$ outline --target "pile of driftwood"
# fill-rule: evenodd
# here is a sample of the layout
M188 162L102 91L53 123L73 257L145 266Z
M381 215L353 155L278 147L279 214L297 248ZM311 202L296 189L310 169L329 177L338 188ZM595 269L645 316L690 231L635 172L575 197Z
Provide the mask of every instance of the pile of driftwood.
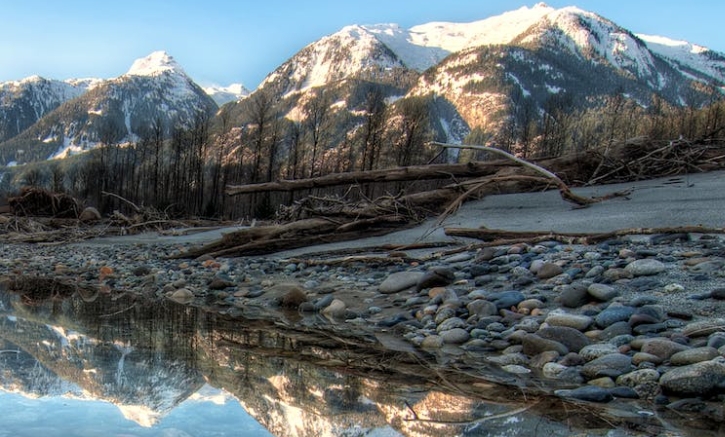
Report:
M443 219L466 200L480 198L488 194L532 191L553 188L558 189L562 198L578 208L616 196L624 196L629 192L615 192L599 198L582 197L571 191L570 186L640 180L672 175L713 170L724 166L725 158L721 148L708 143L695 144L682 140L672 141L666 144L657 144L644 137L613 144L603 153L587 152L556 158L529 162L497 149L483 146L468 146L434 143L439 146L482 150L504 157L497 160L448 165L442 164L336 174L307 179L274 181L267 183L227 187L227 194L231 196L267 192L289 192L339 186L359 187L363 184L428 180L450 180L449 184L437 189L414 193L403 192L371 200L352 202L347 199L312 196L280 209L278 218L282 224L240 230L226 235L220 240L180 255L180 257L195 257L203 254L233 256L259 255L321 243L343 241L384 234L405 226L411 226L432 215L439 215ZM601 236L547 235L508 235L512 239L557 238L582 241L595 240ZM497 238L488 231L456 229L452 233L488 240L507 240L506 230Z
M73 218L77 218L82 210L80 203L72 196L62 193L53 193L45 189L34 187L25 187L20 190L19 195L8 197L7 202L15 216L38 217Z

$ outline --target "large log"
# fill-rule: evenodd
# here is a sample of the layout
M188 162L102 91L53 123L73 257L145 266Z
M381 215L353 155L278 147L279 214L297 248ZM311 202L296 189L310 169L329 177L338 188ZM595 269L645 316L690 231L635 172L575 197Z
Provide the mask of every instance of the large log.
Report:
M511 167L512 163L506 160L495 160L497 161L480 162L476 161L463 164L438 164L392 168L388 169L330 174L314 178L291 180L282 180L258 184L238 185L227 186L226 194L230 196L262 192L283 191L291 191L334 186L348 184L357 184L377 182L393 182L402 181L443 179L453 177L481 177L495 174L503 167Z

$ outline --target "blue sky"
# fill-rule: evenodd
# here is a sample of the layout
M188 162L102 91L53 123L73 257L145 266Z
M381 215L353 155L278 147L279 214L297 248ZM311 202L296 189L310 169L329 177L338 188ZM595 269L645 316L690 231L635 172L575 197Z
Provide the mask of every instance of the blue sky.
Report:
M179 62L189 75L202 85L240 83L252 89L270 72L306 45L349 24L397 23L406 28L433 21L471 22L525 6L534 6L535 1L499 0L239 0L0 0L0 81L15 80L35 74L56 79L87 77L111 78L125 73L134 60L157 50L165 50ZM573 5L599 14L636 33L652 34L690 41L725 53L725 34L721 29L725 15L725 2L710 0L562 0L550 0L545 3L557 8Z

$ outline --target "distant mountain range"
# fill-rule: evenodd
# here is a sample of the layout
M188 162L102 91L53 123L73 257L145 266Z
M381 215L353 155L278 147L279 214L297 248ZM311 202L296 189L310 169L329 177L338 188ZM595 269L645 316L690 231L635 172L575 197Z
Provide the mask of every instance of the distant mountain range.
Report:
M34 77L0 84L0 165L62 157L104 144L135 141L160 124L167 135L176 127L189 127L201 118L213 120L220 113L233 123L242 123L238 115L248 97L264 93L274 101L281 116L298 121L304 118L303 106L314 94L326 93L332 114L338 114L337 139L361 124L366 95L373 86L382 91L387 103L416 96L432 96L435 116L432 124L440 140L459 143L473 128L499 129L512 108L525 98L535 114L542 114L552 96L567 94L575 106L593 105L618 91L646 107L654 95L674 105L696 104L704 100L709 88L723 90L725 85L725 55L687 42L635 33L601 16L575 7L556 9L541 3L471 23L434 22L404 29L395 24L351 25L311 43L269 74L256 90L251 92L240 86L203 88L196 84L168 54L158 51L134 62L128 73L110 80L91 79L60 81Z

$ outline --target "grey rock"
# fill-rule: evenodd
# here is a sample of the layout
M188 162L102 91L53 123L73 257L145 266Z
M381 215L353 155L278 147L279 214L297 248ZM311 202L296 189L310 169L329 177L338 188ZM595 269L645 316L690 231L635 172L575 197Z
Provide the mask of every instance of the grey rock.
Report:
M625 267L625 271L626 271L636 277L641 276L649 276L658 274L664 271L666 267L665 264L660 261L654 259L648 258L636 260L630 263Z
M570 352L579 352L584 347L590 344L592 342L583 333L576 329L563 326L553 326L540 329L536 334L544 339L556 341L564 345Z
M613 287L605 284L593 283L587 289L588 294L600 301L605 302L609 301L620 295L619 292Z
M448 285L455 281L455 274L452 269L445 267L438 267L424 273L418 280L416 284L417 290Z
M706 347L699 347L681 351L674 354L670 357L670 363L674 366L681 366L688 365L704 361L709 361L718 356L719 356L718 350L712 347Z
M634 307L624 306L610 306L598 314L595 318L595 324L601 328L605 328L617 322L624 321L628 321L629 319L635 311Z
M581 284L571 284L563 287L558 297L558 300L562 306L569 308L578 308L584 305L589 301L590 297L587 291L587 287Z
M608 343L599 343L593 344L583 347L578 353L585 361L591 361L598 358L608 355L619 353L619 349L615 345Z
M621 321L612 324L608 326L601 331L599 335L599 339L606 341L610 341L615 338L624 335L632 335L632 329L627 321Z
M583 386L575 389L567 390L557 390L553 393L559 397L574 399L585 401L601 403L606 403L613 400L613 396L608 389L589 385L587 386Z
M695 337L708 336L716 332L725 331L725 319L721 318L713 319L690 323L682 330L683 335L690 337Z
M553 263L546 262L541 265L536 274L539 279L549 279L559 275L563 273L562 267L557 264Z
M494 293L489 294L487 298L495 304L498 309L508 309L512 307L516 307L519 303L525 300L525 296L521 292L511 290L513 291L506 291Z
M701 362L685 366L674 368L664 374L660 379L660 384L666 392L672 393L682 396L703 396L717 391L725 382L725 358L719 357L713 360Z
M603 356L588 362L582 367L581 372L583 375L591 379L604 376L615 378L632 370L631 358L626 355L618 353Z
M439 332L438 336L439 335L442 339L444 344L462 344L470 339L470 335L465 329L461 328L454 328L449 330Z
M415 286L424 274L423 272L411 271L406 271L402 272L396 272L391 274L380 284L379 289L380 292L386 294L392 294Z
M689 349L689 346L685 345L663 338L655 338L653 339L645 340L641 348L641 352L657 356L662 360L666 360L676 353L682 351Z
M439 324L436 329L439 333L445 331L456 328L466 328L467 324L464 320L458 317L450 317Z
M444 343L443 338L437 335L432 335L424 338L421 343L420 347L424 349L438 349L442 347Z
M660 373L654 369L640 369L620 375L616 380L617 385L631 387L635 387L644 383L653 382L657 382L660 377Z
M476 299L469 303L466 307L470 315L474 315L478 317L483 317L496 315L498 311L496 304L487 300L481 299Z
M560 311L552 311L545 319L546 323L552 326L560 326L572 328L581 331L586 330L593 322L593 320L590 316L571 314Z
M522 338L523 353L529 356L534 356L547 351L555 351L561 355L568 353L568 349L561 343L551 340L545 339L535 334L527 334Z
M555 362L548 362L542 366L542 372L543 376L547 378L554 379L558 378L567 368L567 366L562 365Z

